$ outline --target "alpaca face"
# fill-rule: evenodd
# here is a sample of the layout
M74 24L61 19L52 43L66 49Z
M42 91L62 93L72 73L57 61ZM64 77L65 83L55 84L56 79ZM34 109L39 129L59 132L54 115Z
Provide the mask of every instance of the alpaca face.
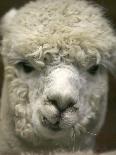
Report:
M27 142L31 142L35 145L44 146L47 148L54 147L62 148L67 147L68 149L75 140L88 143L88 137L90 137L97 133L102 126L106 109L107 99L107 73L105 68L115 70L115 42L116 38L107 20L103 18L101 10L95 6L85 1L77 0L72 1L68 0L57 1L47 0L45 2L41 1L33 2L26 5L18 11L12 10L4 16L1 27L3 35L2 48L2 52L5 68L5 80L7 83L8 95L8 102L7 106L11 114L12 128L15 134Z
M86 67L75 62L76 60L72 59L69 55L63 56L63 51L60 51L59 55L57 52L53 55L50 53L45 56L45 55L39 59L37 54L35 58L35 53L29 54L25 57L19 57L19 53L11 53L16 56L15 59L10 57L7 60L8 65L6 65L6 77L8 81L8 85L9 91L8 96L10 103L10 107L13 116L12 120L14 124L14 130L16 133L16 135L28 141L38 144L38 139L40 138L51 139L57 141L62 141L65 139L69 140L74 133L79 138L86 135L90 136L90 132L96 134L100 128L103 121L104 116L106 107L107 89L107 78L105 69L101 66L95 62L90 63ZM55 48L50 50L56 50ZM58 51L62 49L57 49Z

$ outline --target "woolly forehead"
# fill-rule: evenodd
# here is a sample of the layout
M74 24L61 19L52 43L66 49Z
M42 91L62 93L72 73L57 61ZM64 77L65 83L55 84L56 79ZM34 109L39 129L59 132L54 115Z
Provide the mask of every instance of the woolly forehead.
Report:
M12 33L12 37L8 38L4 40L3 52L8 58L8 59L15 63L15 61L22 60L20 59L25 59L31 61L43 61L48 55L50 59L51 58L55 59L59 57L61 57L70 61L71 62L77 62L81 65L86 66L98 63L100 64L102 52L101 54L99 50L95 45L94 40L92 40L85 34L81 33L77 35L75 33L74 35L68 34L62 34L47 35L41 36L37 34L19 34L15 33L14 36Z
M5 18L3 25L3 48L2 53L13 59L22 57L27 58L29 54L36 54L36 58L40 59L41 56L45 55L45 53L53 53L50 55L56 54L60 54L63 56L69 54L71 58L75 59L82 64L87 65L86 63L94 60L95 62L99 63L101 60L101 58L110 55L110 51L114 48L116 39L113 33L112 29L106 20L102 16L102 12L97 8L89 4L84 1L74 1L76 3L72 3L73 2L69 0L57 1L48 0L49 3L45 3L42 1L37 1L36 3L32 2L33 3L28 4L15 13L14 17L11 21L7 20L10 18ZM61 6L63 7L58 7L57 5ZM74 4L78 3L77 5Z

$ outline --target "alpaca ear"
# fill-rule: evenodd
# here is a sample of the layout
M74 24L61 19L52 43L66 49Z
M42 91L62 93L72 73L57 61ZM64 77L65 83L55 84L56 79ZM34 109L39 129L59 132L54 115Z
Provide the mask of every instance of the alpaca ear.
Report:
M14 18L17 12L17 10L13 8L14 9L12 9L6 13L3 17L1 21L1 34L2 36L7 33L9 29L9 25L13 22L13 18Z

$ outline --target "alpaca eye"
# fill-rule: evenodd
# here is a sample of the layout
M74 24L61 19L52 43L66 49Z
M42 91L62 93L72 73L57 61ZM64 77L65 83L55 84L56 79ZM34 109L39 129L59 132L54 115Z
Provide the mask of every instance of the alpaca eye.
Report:
M94 65L87 70L89 74L90 73L91 75L95 75L99 69L99 65Z
M29 65L29 63L25 61L20 61L22 62L17 63L17 67L21 67L19 68L23 69L24 72L28 74L29 73L30 73L35 70L33 66L32 67L30 63Z

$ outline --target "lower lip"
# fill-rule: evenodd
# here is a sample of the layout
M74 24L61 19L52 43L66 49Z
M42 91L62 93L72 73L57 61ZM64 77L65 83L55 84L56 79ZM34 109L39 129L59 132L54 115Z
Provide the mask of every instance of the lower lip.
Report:
M61 131L61 128L59 127L52 126L48 126L47 128L55 132L57 132Z
M44 127L49 129L50 130L55 131L53 132L57 132L61 131L61 128L58 126L52 125L47 122L47 123L44 121L41 122Z

